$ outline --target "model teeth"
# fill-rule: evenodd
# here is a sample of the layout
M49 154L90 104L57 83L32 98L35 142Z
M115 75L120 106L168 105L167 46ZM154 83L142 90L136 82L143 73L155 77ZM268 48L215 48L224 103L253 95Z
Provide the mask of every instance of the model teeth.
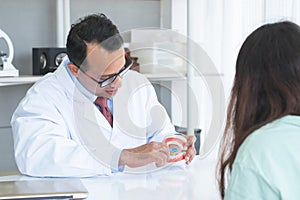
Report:
M176 162L181 160L184 159L185 151L186 150L185 146L187 141L186 140L183 136L179 135L171 135L173 136L166 137L164 140L164 142L168 145L169 149L170 158L169 162Z

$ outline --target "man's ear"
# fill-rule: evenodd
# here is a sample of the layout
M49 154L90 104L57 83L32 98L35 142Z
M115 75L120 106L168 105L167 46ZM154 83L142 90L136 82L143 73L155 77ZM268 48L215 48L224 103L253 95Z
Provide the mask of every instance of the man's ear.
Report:
M67 65L71 73L76 77L78 77L79 69L77 66L72 63L71 63L67 64Z

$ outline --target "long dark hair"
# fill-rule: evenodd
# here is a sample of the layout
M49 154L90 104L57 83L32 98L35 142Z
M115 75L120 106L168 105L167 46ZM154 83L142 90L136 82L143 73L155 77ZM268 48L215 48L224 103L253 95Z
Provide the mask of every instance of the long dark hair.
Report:
M292 22L284 21L276 23L263 25L250 34L241 47L236 64L236 71L234 83L231 93L231 97L228 108L226 125L223 138L221 143L220 154L221 158L219 162L219 190L222 198L224 198L226 177L227 172L231 172L232 166L237 154L238 149L244 141L253 131L274 120L282 117L286 115L300 115L300 27Z

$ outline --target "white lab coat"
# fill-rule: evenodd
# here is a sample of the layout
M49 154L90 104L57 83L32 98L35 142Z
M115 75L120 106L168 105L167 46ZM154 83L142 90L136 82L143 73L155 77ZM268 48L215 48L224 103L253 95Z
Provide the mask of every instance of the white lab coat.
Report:
M112 173L112 169L117 168L119 156L122 149L135 147L151 141L162 141L164 136L174 132L174 128L166 112L158 102L154 89L144 76L134 71L129 71L123 79L121 88L113 99L113 128L111 128L108 122L92 102L81 93L77 88L68 73L65 66L67 61L65 58L60 67L53 73L47 74L32 87L18 106L12 117L11 123L13 132L16 164L21 173L33 176L68 177L82 177L100 175L108 175Z

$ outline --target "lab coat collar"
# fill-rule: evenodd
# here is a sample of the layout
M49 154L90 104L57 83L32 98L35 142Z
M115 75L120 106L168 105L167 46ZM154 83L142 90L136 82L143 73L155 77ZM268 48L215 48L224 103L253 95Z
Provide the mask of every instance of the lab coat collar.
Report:
M113 129L112 128L109 123L106 119L92 102L85 96L76 88L75 87L74 94L74 107L76 107L76 109L73 109L77 112L82 113L83 117L93 123L105 129L105 131L110 131Z
M63 60L55 72L54 72L56 77L58 81L64 88L65 93L68 98L73 99L74 93L75 88L76 88L74 83L67 71L65 65L66 67L69 61L69 60L67 56L65 56Z
M80 92L76 86L72 79L68 73L66 67L64 67L68 64L69 60L66 56L58 68L55 72L58 81L64 88L65 93L67 98L72 102L73 102L73 106L75 107L74 112L81 112L85 118L94 123L106 129L111 130L111 126L110 125L105 118L96 107L90 99L89 99Z

